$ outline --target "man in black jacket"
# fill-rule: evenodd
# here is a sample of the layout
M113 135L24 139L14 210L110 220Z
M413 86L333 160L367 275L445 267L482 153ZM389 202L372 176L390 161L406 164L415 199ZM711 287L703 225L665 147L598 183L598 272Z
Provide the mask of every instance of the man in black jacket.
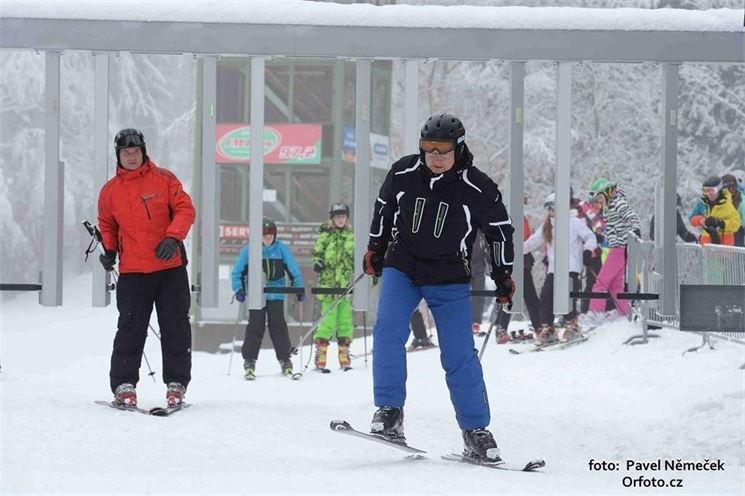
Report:
M409 318L423 297L434 315L441 354L441 359L457 421L463 433L465 456L492 463L501 463L496 441L486 428L490 421L488 398L471 330L470 290L472 249L477 230L483 231L487 242L498 303L509 304L515 291L511 276L513 261L513 227L496 184L472 164L473 157L465 144L465 130L460 120L451 114L439 114L428 118L421 131L420 154L403 157L391 166L375 204L364 268L368 275L383 275L377 318L373 333L375 343L373 357L374 401L378 409L373 418L370 432L403 441L403 410L406 394L406 344L409 334Z

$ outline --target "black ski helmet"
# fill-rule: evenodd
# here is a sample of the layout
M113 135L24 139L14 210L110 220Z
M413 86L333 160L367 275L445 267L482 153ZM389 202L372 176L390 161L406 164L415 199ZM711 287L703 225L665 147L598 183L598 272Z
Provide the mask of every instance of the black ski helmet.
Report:
M272 219L268 217L264 217L262 224L262 235L275 235L276 237L277 232L277 228L275 223Z
M424 139L441 140L453 140L456 144L462 142L465 135L465 129L460 119L453 115L448 113L442 113L430 116L421 129L420 137Z
M120 160L120 151L125 148L136 147L140 147L143 157L143 163L147 160L146 143L142 132L133 128L126 128L119 131L116 135L114 140L116 157L117 159L117 165L121 165Z
M335 215L346 215L348 218L351 210L347 204L341 202L337 202L332 204L329 210L329 216L332 217Z
M455 163L459 164L463 159L465 147L465 129L460 119L453 115L448 113L443 113L430 116L423 125L420 132L420 138L425 139L446 141L452 140L455 150ZM425 164L425 154L420 147L420 161Z
M710 176L704 181L702 186L706 188L714 187L715 188L721 189L722 183L721 179L720 177L716 175L711 175L713 176Z

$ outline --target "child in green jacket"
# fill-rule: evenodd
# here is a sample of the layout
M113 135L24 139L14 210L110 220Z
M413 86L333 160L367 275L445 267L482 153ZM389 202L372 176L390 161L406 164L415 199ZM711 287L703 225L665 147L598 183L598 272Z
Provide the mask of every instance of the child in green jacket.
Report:
M320 235L314 246L313 259L313 269L318 275L317 285L321 287L334 288L347 288L351 282L353 275L354 247L354 234L348 221L350 211L349 206L343 203L334 203L329 210L330 220L319 228ZM315 367L319 370L326 369L327 351L330 339L336 334L337 339L339 366L346 371L351 367L349 349L353 336L353 315L350 296L346 296L326 317L319 326L315 334ZM318 295L321 306L321 316L326 313L337 297L333 295Z

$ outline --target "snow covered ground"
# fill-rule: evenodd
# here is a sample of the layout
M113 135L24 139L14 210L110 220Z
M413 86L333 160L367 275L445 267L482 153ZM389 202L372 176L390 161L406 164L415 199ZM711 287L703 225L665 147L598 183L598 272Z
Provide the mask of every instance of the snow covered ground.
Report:
M257 494L581 494L743 494L745 391L741 366L745 361L745 348L727 343L681 357L681 352L699 343L700 337L663 329L661 338L640 346L625 346L620 343L639 330L625 321L602 327L586 343L563 351L514 355L491 341L483 361L492 409L492 429L506 459L517 462L540 456L548 463L542 473L503 472L440 460L440 455L459 450L461 443L436 351L410 353L406 433L410 443L430 453L426 460L406 460L399 451L330 432L329 421L341 417L365 430L373 412L371 371L360 358L350 373L308 374L297 383L281 377L272 350L262 350L254 384L242 380L238 355L234 359L232 375L227 374L229 355L194 354L193 380L187 398L196 406L169 418L157 418L98 407L93 400L108 399L108 363L116 310L90 308L90 278L82 277L67 285L64 308L40 308L33 293L1 306L1 437L0 493L131 494ZM723 460L725 471L626 471L626 459L647 462L663 459L688 461ZM142 406L162 405L165 387L149 379L144 368L138 390ZM683 488L625 488L622 478L682 479ZM155 371L162 371L157 340L149 339L146 351ZM590 471L589 460L621 463L618 471ZM353 346L361 351L360 339Z

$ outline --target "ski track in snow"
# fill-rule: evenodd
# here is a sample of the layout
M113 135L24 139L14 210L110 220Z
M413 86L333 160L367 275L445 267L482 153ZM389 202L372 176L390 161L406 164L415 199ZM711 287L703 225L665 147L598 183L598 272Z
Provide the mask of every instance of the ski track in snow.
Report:
M32 293L3 304L1 315L1 494L221 494L234 493L309 494L642 494L743 494L745 386L740 365L745 362L745 348L727 343L681 356L683 350L699 343L701 337L667 329L647 345L625 346L620 343L640 328L623 320L600 328L586 343L561 351L510 356L507 345L488 344L483 362L492 413L491 427L505 459L515 464L542 457L548 463L541 474L502 472L440 460L440 455L460 451L461 442L436 350L406 355L409 363L406 433L410 445L429 451L427 460L406 460L401 452L329 431L329 420L344 419L364 431L373 413L371 363L357 358L353 371L342 373L336 367L334 346L329 351L331 375L307 373L300 382L281 377L273 350L262 350L253 384L242 380L240 355L233 356L232 375L227 374L229 355L193 353L193 379L186 398L196 406L166 419L115 411L93 404L94 400L109 399L108 368L117 310L90 308L90 277L79 277L65 287L65 307L43 308ZM624 462L628 459L650 462L659 458L699 461L721 458L726 463L724 472L644 472L645 477L683 478L683 489L624 488L622 477L641 475L633 471L600 472L588 470L589 459ZM148 377L144 362L138 387L139 405L147 408L165 403L159 345L151 334L145 347L158 383ZM362 352L362 339L353 343L353 351Z

